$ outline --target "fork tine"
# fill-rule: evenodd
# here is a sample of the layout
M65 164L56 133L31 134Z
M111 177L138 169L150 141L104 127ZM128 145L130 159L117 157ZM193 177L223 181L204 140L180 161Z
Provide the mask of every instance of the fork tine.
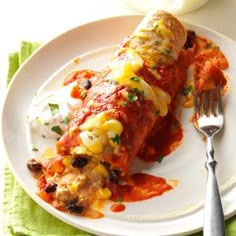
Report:
M223 110L222 101L221 89L220 85L217 85L217 97L218 111L218 115L222 115L223 114Z
M212 89L209 93L209 99L210 113L211 115L215 115L214 108L214 103L213 92Z
M206 98L206 92L203 92L202 95L202 113L203 115L207 115L207 111Z
M196 87L194 89L194 110L196 114L199 114L198 97L198 93Z

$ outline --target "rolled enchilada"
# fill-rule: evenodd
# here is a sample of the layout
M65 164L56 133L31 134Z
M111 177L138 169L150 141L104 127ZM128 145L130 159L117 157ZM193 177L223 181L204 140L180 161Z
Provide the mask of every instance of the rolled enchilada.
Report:
M120 48L115 54L107 68L94 79L91 80L92 85L80 109L75 111L73 119L70 123L68 131L57 144L58 152L63 155L67 154L87 156L89 158L93 158L109 163L112 169L119 169L122 174L126 174L139 149L157 122L168 113L168 106L175 95L179 90L184 78L179 72L183 68L177 60L179 53L183 46L186 40L186 33L184 28L178 20L169 14L160 11L154 14L148 15L137 28L131 36L125 40Z
M108 65L103 71L91 75L82 104L74 110L66 131L56 145L57 157L42 162L43 168L43 174L39 180L40 196L59 209L84 214L98 196L109 199L111 195L107 183L117 184L120 177L127 175L131 165L145 141L154 128L158 126L168 113L169 105L185 81L186 75L186 68L181 59L181 50L186 40L186 31L182 24L170 14L162 11L158 11L145 17L133 34L126 38L116 52ZM78 84L82 83L79 79Z

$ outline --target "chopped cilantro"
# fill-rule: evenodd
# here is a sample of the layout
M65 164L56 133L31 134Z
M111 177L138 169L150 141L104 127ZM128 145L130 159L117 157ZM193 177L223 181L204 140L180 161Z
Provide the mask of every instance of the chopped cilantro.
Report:
M50 123L48 122L44 122L44 125L48 126Z
M46 138L46 136L44 135L41 136L44 138Z
M52 116L53 116L59 112L59 106L60 105L56 104L49 103L48 105L51 111Z
M36 122L39 124L43 124L43 122L41 118L40 117L36 117Z
M184 87L183 88L181 92L184 96L186 96L190 93L192 89L192 85L188 85L190 86Z
M171 54L171 50L167 48L164 48L163 50L165 54L169 56Z
M67 117L69 116L65 117L63 121L60 123L64 123L62 124L68 125L70 121L71 120Z
M134 94L141 95L142 100L144 97L144 91L137 88L133 88L133 91L136 93Z
M115 136L110 138L114 143L120 144L120 137L117 133Z
M154 41L154 45L159 45L160 41L156 40Z
M158 163L161 163L163 161L164 157L165 156L159 156L157 160Z
M93 140L93 137L89 135L88 134L88 138L92 140Z
M63 135L64 132L63 131L60 126L53 126L51 129L51 130L59 135Z
M153 65L151 69L155 71L156 69L157 71L157 66L155 65Z
M130 103L132 103L138 100L138 96L135 95L131 93L128 93L128 99Z
M129 102L123 102L122 105L124 107L128 106L129 104Z
M134 76L129 79L136 82L140 82L141 80L142 79L136 76Z
M209 43L207 43L205 47L207 49L213 48L212 47L210 43Z
M158 27L159 26L158 23L155 23L153 26L153 30L156 30Z
M39 150L36 148L32 148L32 152L33 151L35 152Z

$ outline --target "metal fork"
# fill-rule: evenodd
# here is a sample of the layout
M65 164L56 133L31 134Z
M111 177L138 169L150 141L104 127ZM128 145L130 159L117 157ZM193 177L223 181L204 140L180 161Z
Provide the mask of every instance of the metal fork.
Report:
M224 216L222 204L216 177L215 170L217 163L214 158L214 152L213 139L214 135L218 133L222 129L224 121L222 104L221 91L221 87L217 85L217 100L216 105L214 101L213 91L209 91L201 93L201 100L199 97L196 88L194 94L194 100L195 120L194 124L196 128L206 136L207 140L207 150L206 152L207 160L205 164L208 174L206 189L205 203L204 210L204 226L203 228L204 236L225 236L225 229Z

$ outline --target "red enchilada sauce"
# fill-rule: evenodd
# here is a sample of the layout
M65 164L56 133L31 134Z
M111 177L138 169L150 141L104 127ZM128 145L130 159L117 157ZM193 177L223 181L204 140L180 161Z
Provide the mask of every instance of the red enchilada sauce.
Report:
M222 71L221 70L228 68L228 62L217 46L212 42L206 39L196 36L193 31L188 31L188 38L183 50L181 51L179 59L181 62L176 64L180 66L174 71L176 80L177 79L187 75L187 71L190 65L192 65L194 78L194 82L199 92L209 89L214 89L218 83L223 87L226 87L227 81ZM124 202L133 202L146 200L163 194L168 191L172 190L174 187L167 182L164 178L142 173L137 173L122 177L122 184L119 183L115 184L108 181L106 185L112 192L112 195L110 199L115 203L111 206L111 211L116 212L120 212L125 210ZM176 117L175 113L174 104L171 104L169 114L162 120L163 124L159 126L160 128L154 129L153 133L148 138L138 154L139 158L145 162L161 162L161 160L175 150L180 144L183 137L183 131L180 122ZM83 99L86 95L86 91L92 84L98 73L90 70L83 70L70 73L64 80L64 86L74 81L78 81L73 90L71 95L76 98ZM171 75L171 68L167 68L167 74L163 68L157 68L157 71L166 76ZM41 190L39 196L50 203L51 199ZM188 97L192 92L192 87L188 86L188 91L182 94L188 99ZM44 168L49 167L49 165L52 170L56 165L44 162ZM63 148L66 148L66 141L65 139ZM78 119L84 119L87 117L78 117ZM61 150L59 146L57 150Z
M217 84L220 84L225 90L227 81L222 71L228 67L228 63L227 60L223 54L215 44L209 40L196 36L193 31L188 31L188 39L181 53L181 58L183 61L184 67L181 69L188 69L192 64L194 81L191 84L195 84L199 92L209 89L215 89ZM175 150L180 144L183 137L183 130L180 121L176 118L174 105L172 104L172 109L162 122L161 128L156 129L146 141L146 142L138 154L139 158L145 162L161 162L164 157L165 157ZM136 173L126 177L125 184L119 185L110 184L109 187L112 192L111 201L133 202L145 200L154 197L159 196L174 188L163 178L141 173ZM125 209L121 203L114 203L111 208L111 211L115 212L119 212ZM194 98L188 95L193 92L192 86L184 87L182 93L183 96ZM182 71L179 75L182 76L186 73Z
M195 84L200 92L208 88L214 88L215 84L220 84L224 87L227 82L224 75L221 70L227 68L228 66L227 60L217 46L213 42L195 35L194 31L188 31L188 38L180 57L182 61L180 64L181 70L178 67L175 71L176 78L186 76L188 67L192 64ZM154 197L159 196L174 188L163 178L143 173L136 173L129 176L127 176L122 180L123 184L116 184L108 183L107 185L112 193L111 200L115 202L111 207L111 211L116 212L120 212L125 210L125 205L121 202L133 202L145 200ZM162 122L161 128L156 129L146 141L143 147L138 154L139 158L145 162L161 162L164 157L165 157L175 150L180 144L183 137L183 130L180 121L176 118L174 104L171 104L171 110ZM96 77L96 72L83 70L81 76L80 72L73 73L71 77L67 77L64 84L67 84L75 80L79 80L83 77L87 79ZM165 76L171 76L171 69L167 69L167 73L162 68L158 71ZM192 93L191 87L187 93ZM184 96L187 95L185 90Z

